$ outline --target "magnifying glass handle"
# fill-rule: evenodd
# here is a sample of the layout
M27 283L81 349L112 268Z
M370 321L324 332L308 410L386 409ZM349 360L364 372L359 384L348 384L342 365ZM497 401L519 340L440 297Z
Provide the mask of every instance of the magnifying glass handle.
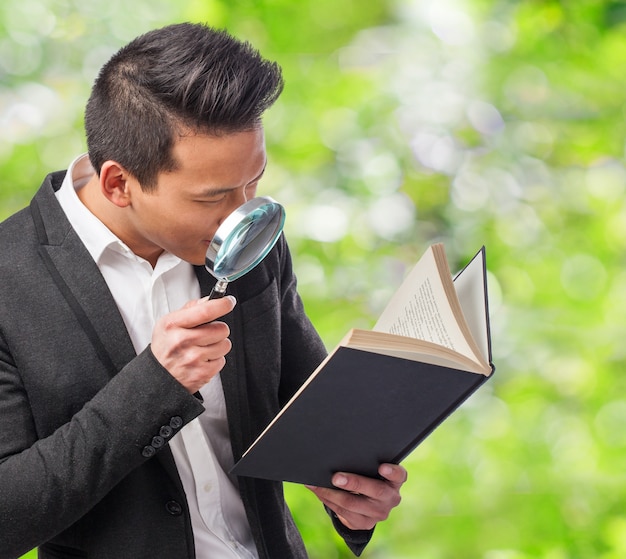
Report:
M226 289L229 282L222 280L218 280L212 290L209 296L209 300L221 298L226 294Z

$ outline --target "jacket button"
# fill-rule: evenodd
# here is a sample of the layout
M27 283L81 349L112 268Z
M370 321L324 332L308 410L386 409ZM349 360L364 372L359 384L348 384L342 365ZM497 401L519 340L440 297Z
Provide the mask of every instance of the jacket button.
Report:
M151 444L151 446L157 449L162 447L165 443L165 439L163 437L156 435L158 436L153 437Z
M183 426L183 421L181 417L177 416L175 416L170 419L169 426L174 429L178 429Z
M173 429L169 425L165 425L160 428L159 435L165 439L167 439L171 437L173 433Z
M180 516L182 513L182 507L180 503L176 501L172 500L173 501L168 501L165 506L166 510L170 515L175 516Z
M143 448L142 452L142 456L146 457L144 458L149 458L153 456L156 452L156 450L153 446L149 445Z

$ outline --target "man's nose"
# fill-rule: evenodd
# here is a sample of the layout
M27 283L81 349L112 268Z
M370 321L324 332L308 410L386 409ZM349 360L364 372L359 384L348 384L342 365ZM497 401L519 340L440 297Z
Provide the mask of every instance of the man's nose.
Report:
M251 198L246 188L245 187L240 190L241 191L237 191L239 195L238 196L238 197L240 201L238 205L239 206L245 203Z
M229 198L229 203L225 209L225 213L224 214L219 221L219 225L232 213L238 208L252 198L252 196L248 196L246 189L242 188L243 189L238 189L230 193Z

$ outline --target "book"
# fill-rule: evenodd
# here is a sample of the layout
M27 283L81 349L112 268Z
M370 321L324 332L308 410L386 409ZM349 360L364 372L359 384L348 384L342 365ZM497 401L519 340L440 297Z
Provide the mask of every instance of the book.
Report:
M339 471L376 477L380 463L399 463L410 453L462 403L493 375L495 368L491 359L491 353L485 248L481 248L465 268L452 279L443 244L431 245L392 297L372 330L352 329L311 375L248 449L230 471L236 475L330 487L332 474Z

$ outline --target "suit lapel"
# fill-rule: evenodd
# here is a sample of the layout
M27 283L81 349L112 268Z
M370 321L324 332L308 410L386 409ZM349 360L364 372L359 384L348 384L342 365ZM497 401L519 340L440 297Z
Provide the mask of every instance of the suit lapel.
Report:
M40 241L40 253L51 275L86 332L99 356L112 376L136 356L135 352L119 311L102 275L85 247L67 220L54 195L54 183L62 181L63 175L55 174L48 178L31 203L31 210Z

